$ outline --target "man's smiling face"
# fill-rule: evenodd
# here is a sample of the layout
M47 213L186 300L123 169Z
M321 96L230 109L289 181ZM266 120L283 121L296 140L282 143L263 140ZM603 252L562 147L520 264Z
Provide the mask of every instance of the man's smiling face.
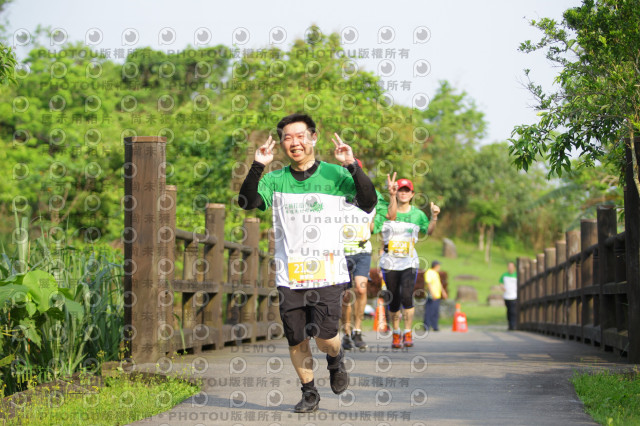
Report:
M313 147L317 138L316 133L312 134L304 122L295 122L285 126L283 129L282 134L281 146L287 156L294 163L299 164L303 164L313 159L314 158Z

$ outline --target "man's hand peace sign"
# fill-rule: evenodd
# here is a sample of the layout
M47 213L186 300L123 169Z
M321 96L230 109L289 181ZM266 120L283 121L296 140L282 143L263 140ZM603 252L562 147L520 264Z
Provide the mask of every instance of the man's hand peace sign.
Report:
M333 133L336 139L332 138L333 143L336 147L334 152L334 156L337 161L341 163L342 166L346 166L355 162L355 159L351 147L343 142L337 133Z
M257 149L255 155L254 160L262 164L266 167L272 162L274 157L273 153L273 149L276 143L270 135L265 143Z

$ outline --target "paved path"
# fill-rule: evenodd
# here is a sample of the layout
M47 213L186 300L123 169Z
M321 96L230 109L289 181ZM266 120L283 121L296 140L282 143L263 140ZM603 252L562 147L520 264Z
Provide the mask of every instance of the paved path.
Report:
M522 425L595 424L585 412L568 379L574 370L629 367L625 360L585 344L523 332L508 332L496 327L476 327L465 333L442 331L424 336L414 336L415 347L404 350L390 350L390 336L377 336L374 332L364 333L369 350L348 353L347 368L351 370L349 390L339 397L330 391L324 355L318 352L312 342L317 363L316 381L321 397L320 408L315 414L296 414L291 411L301 395L297 378L289 360L285 339L229 348L200 356L189 356L171 366L176 372L192 366L204 383L203 392L165 413L140 421L136 425L342 425L478 425L499 424ZM169 369L168 363L162 363L160 368Z

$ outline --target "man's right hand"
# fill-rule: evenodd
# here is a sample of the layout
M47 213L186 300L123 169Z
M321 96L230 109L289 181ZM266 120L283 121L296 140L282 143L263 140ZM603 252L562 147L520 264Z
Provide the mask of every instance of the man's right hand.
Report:
M266 167L272 162L274 157L273 152L273 147L275 146L276 142L270 135L266 142L260 147L256 151L255 155L254 160L262 164Z

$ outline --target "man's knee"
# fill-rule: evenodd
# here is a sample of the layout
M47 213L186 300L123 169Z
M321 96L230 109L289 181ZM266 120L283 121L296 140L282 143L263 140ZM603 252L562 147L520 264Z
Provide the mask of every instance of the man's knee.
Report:
M350 306L354 303L355 297L353 289L346 289L343 293L342 299L343 303L343 305L347 305Z
M337 333L336 335L328 339L316 337L315 339L316 343L317 346L320 351L325 353L336 346L340 344L340 340L335 338L339 336L338 335Z
M362 296L360 295L366 294L367 286L367 282L366 278L358 279L361 277L357 277L359 278L356 278L355 283L353 290L354 290L357 296Z
M307 352L310 350L309 341L310 340L308 337L301 341L301 342L294 345L290 345L288 349L292 352L302 351L300 352Z

